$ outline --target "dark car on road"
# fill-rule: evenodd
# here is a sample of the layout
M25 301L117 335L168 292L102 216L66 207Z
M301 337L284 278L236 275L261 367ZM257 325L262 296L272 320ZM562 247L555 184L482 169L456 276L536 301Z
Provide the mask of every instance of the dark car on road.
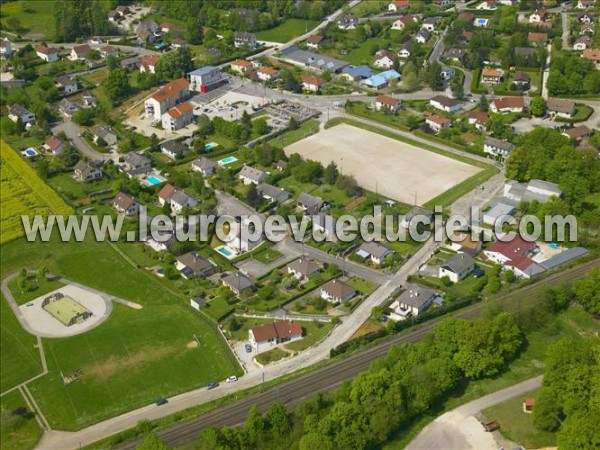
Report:
M217 382L211 382L207 385L206 389L209 390L213 389L219 386L219 383Z
M165 398L160 398L156 400L155 403L158 406L160 406L168 403L168 400Z

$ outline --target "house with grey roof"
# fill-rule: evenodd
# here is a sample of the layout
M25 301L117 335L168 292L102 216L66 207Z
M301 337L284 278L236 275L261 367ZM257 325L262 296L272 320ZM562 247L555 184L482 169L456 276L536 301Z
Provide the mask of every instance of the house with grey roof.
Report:
M139 210L139 204L135 198L123 192L119 192L119 193L113 200L111 204L114 209L120 214L131 216L137 214Z
M35 122L36 118L35 114L24 107L18 104L14 104L10 107L8 116L10 120L16 123L20 120L24 125L28 124L32 124Z
M78 91L79 87L78 86L78 79L74 76L67 75L56 78L55 85L63 94L67 95Z
M304 282L308 281L311 275L320 271L320 266L307 258L301 258L288 265L286 269L287 273L292 275L295 278L299 280Z
M234 45L236 48L247 47L250 49L254 49L257 43L256 39L256 35L254 33L246 32L241 32L239 31L234 33Z
M410 227L412 222L414 222L413 226L417 223L422 222L427 220L432 221L434 213L430 210L420 207L414 207L405 215L403 217L401 221L401 226L406 229Z
M458 253L442 263L439 268L439 277L441 278L447 276L452 282L456 283L468 276L475 269L475 262L473 258L466 253Z
M93 129L93 139L94 143L99 144L100 139L101 140L108 145L115 145L118 139L116 134L106 127L102 126L98 126Z
M261 183L268 178L268 174L258 169L248 166L244 166L237 175L242 180L245 185L253 184L257 185Z
M356 289L345 283L337 279L334 279L322 285L320 289L321 297L325 300L335 303L344 303L350 300L357 295Z
M124 171L130 178L139 175L149 173L152 169L152 161L145 156L133 152L128 154L124 158Z
M181 213L184 208L192 209L198 206L199 202L196 198L186 193L180 189L176 189L172 194L170 198L170 204L172 213L177 214Z
M103 174L102 170L91 163L80 159L74 167L74 176L76 180L84 182L88 182L102 178Z
M494 226L501 221L504 223L510 223L514 220L512 216L515 210L514 206L503 202L497 202L487 211L483 215L483 223Z
M343 68L349 65L348 62L339 60L320 54L302 50L298 46L294 45L281 51L281 59L297 66L304 68L312 69L318 71L328 71L332 73L340 73Z
M485 153L487 153L505 158L509 156L515 148L515 145L507 141L506 141L491 137L487 137L484 141L483 149Z
M555 196L560 198L564 194L557 184L541 180L533 179L528 182L518 182L514 180L507 180L504 186L503 195L505 202L516 206L522 202L529 202L536 201L539 203L544 203L550 200L551 197Z
M261 183L263 184L258 185L257 190L258 194L265 200L272 202L272 201L276 202L281 203L285 201L291 197L291 194L287 191L283 189L266 183Z
M191 163L191 170L197 172L201 172L205 176L211 175L215 171L218 166L218 163L206 157L199 157L201 158L194 159Z
M317 214L326 208L326 204L324 200L306 193L302 193L298 198L297 203L298 207L310 215Z
M336 238L336 222L333 216L326 214L322 213L318 213L318 214L311 216L312 222L313 231L316 231L329 240Z
M253 280L245 275L239 271L235 272L227 275L221 279L222 284L227 287L233 292L237 295L240 295L244 290L249 289L249 290L254 288L255 284Z
M359 256L363 258L368 258L375 264L379 265L390 255L395 251L385 245L378 242L373 241L371 242L366 242L361 245L356 253Z
M180 142L176 140L172 140L161 143L161 152L173 160L181 158L187 153L189 149L184 145Z
M216 272L217 268L216 264L203 257L196 251L192 251L177 257L175 264L177 269L185 279L190 279L208 277Z
M417 316L429 308L437 296L436 292L433 289L416 284L407 284L404 290L390 306L391 312L389 316L392 320L399 321L412 316Z
M64 97L58 104L58 111L64 118L69 119L79 110L83 109L82 105L76 102L74 102Z

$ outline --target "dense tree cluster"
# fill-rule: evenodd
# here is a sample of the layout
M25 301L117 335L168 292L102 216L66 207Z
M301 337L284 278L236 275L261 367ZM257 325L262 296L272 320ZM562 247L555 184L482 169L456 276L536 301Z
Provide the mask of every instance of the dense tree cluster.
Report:
M456 389L464 378L473 379L494 375L513 358L523 342L523 338L512 317L504 312L490 320L482 319L470 322L456 319L446 319L424 343L393 346L386 357L372 364L371 368L343 386L330 397L318 395L298 406L290 413L280 404L273 404L264 418L255 407L250 409L244 428L205 429L197 443L197 448L208 449L227 448L231 449L260 448L286 449L297 446L301 449L361 449L374 448L386 442L395 431L429 409Z
M535 427L547 431L557 431L558 448L587 450L596 449L600 447L600 392L600 345L596 337L586 339L566 337L554 343L548 348L546 360L543 387L539 392L533 414Z
M532 179L540 179L557 183L564 192L564 200L558 199L539 206L544 210L544 214L555 213L574 213L580 215L594 207L586 202L586 196L600 191L600 162L597 158L596 151L576 149L564 135L553 129L539 127L521 136L518 140L518 145L506 162L506 174L508 178L523 181L528 181Z
M561 52L559 55L553 58L548 81L548 90L551 95L564 95L595 94L600 93L600 71L596 70L592 61L581 58L578 54L567 52Z
M97 0L60 0L55 2L54 13L55 28L56 30L55 40L59 42L71 42L79 38L87 37L95 35L110 35L113 31L107 19L107 12L104 7L104 2Z

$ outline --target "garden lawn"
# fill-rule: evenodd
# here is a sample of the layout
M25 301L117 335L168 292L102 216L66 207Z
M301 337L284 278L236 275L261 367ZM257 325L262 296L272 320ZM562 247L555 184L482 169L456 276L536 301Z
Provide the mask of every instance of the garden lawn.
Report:
M253 259L263 264L269 264L279 259L283 256L280 252L267 247L262 250L253 256Z
M362 65L360 64L370 65L373 59L372 49L376 48L381 48L383 44L390 41L383 36L376 36L378 37L373 37L366 40L358 47L350 51L347 55L341 56L342 59L354 65Z
M260 354L256 356L256 360L261 364L265 365L282 359L290 355L289 353L279 348L276 348Z
M497 420L501 426L500 433L506 438L527 448L531 448L556 447L556 434L551 432L541 431L534 427L532 414L524 413L522 405L527 398L536 396L537 390L526 395L511 399L482 411L483 415L489 420Z
M50 373L30 384L30 391L52 426L59 429L74 430L152 402L159 396L167 397L199 387L210 381L223 379L232 373L241 374L240 369L215 327L204 315L191 309L187 304L187 298L177 295L147 273L134 267L107 243L96 242L89 238L80 243L62 243L55 238L47 243L29 243L22 239L2 245L2 276L24 267L35 269L45 265L51 272L103 291L141 304L144 308L136 310L115 304L109 318L100 326L84 334L57 340L43 340ZM40 372L33 362L20 370L22 376L13 375L15 365L26 363L21 354L27 352L31 355L34 338L27 340L22 332L15 337L23 341L19 354L14 350L10 338L14 329L20 329L12 313L2 313L2 383L13 384ZM79 369L82 376L74 383L64 386L61 374L70 375ZM7 382L4 371L13 377ZM196 347L195 335L202 344Z
M358 277L354 277L349 279L346 283L357 290L359 294L364 296L368 295L376 289L378 285L375 283Z
M313 134L317 133L319 129L319 121L315 119L312 119L300 125L297 129L289 131L275 138L271 141L273 145L276 145L282 148L286 147Z
M41 437L43 433L36 420L33 414L29 414L19 420L14 426L7 429L3 428L2 433L0 433L0 447L4 449L19 450L26 450L34 448L37 442ZM2 411L9 410L13 410L22 407L28 407L21 393L17 389L9 394L5 395L0 398L0 403ZM32 412L27 408L27 412L30 413Z
M306 321L298 322L297 323L301 324L304 332L304 337L300 340L295 341L285 345L286 349L298 352L306 349L314 345L318 342L323 339L325 335L333 329L335 325L330 322L320 322L316 321L310 322Z
M296 37L303 35L315 27L319 23L316 21L289 18L274 28L257 32L256 35L257 39L267 41L284 43Z

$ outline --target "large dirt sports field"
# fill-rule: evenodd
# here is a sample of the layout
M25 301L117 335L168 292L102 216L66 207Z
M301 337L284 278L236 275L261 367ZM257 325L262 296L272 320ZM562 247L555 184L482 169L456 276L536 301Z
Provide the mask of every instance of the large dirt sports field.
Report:
M344 175L353 175L359 185L365 189L381 194L395 200L409 204L415 204L422 205L479 172L479 168L424 149L346 124L340 124L297 142L285 148L286 155L297 153L304 158L320 162L325 166L333 160Z

